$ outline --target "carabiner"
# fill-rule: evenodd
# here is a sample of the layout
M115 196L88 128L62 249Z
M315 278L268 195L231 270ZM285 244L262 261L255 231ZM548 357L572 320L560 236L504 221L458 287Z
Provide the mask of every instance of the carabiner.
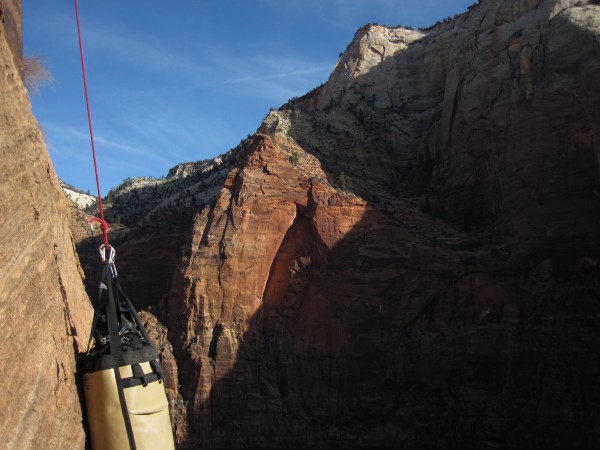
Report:
M99 252L100 258L102 263L108 263L110 267L113 278L116 278L118 274L116 269L115 262L116 251L113 246L109 246L109 251L108 262L106 256L106 248L105 244L101 244L99 248Z

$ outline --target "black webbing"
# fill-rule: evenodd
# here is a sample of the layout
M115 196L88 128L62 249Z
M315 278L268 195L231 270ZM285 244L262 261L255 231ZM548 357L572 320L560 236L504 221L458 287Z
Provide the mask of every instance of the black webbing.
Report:
M138 330L142 335L145 342L149 345L153 346L152 342L145 328L142 323L140 318L135 308L132 303L126 295L121 288L117 278L116 282L118 291L122 295L133 318L138 328Z
M162 380L164 377L161 366L157 360L151 360L150 363L154 373L155 373L159 376L159 380Z
M105 263L105 272L108 296L107 307L107 319L110 342L111 355L115 355L123 352L119 336L119 325L117 313L118 308L117 299L113 291L113 282L111 270L109 263ZM122 380L120 375L119 366L113 369L115 375L115 379L121 408L131 450L136 450L135 440L124 393Z
M101 309L103 305L103 298L102 291L107 289L105 282L104 284L105 278L105 273L104 271L101 283L99 284L98 295L94 303L93 302L94 314L92 324L87 346L87 352L89 353L90 349L90 345L93 339L93 335L97 325L100 314Z
M146 375L143 370L140 364L136 363L131 365L132 373L133 373L133 377L141 380L143 387L145 387L148 385L148 381Z
M120 371L118 367L115 367L113 370L115 375L115 379L121 407L122 414L124 421L126 429L131 450L136 450L135 439L131 423L124 393L124 389L123 382L120 375Z
M126 378L122 379L123 387L125 389L137 386L142 386L146 386L151 383L156 382L160 382L162 377L157 373L150 373L141 378L134 377Z
M108 295L106 312L107 316L107 321L109 336L109 342L111 355L114 356L124 353L122 348L119 335L119 319L117 313L119 310L116 297L113 291L113 282L112 275L109 263L105 263L105 275Z

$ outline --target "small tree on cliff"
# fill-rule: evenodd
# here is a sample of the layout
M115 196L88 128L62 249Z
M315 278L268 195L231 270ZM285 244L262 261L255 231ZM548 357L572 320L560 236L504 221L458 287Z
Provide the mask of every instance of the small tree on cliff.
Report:
M344 191L348 191L352 189L352 181L350 176L346 175L344 171L341 171L337 178L338 188Z
M299 151L293 150L289 156L288 157L289 162L295 167L296 166L297 166L300 160L300 156L298 152Z

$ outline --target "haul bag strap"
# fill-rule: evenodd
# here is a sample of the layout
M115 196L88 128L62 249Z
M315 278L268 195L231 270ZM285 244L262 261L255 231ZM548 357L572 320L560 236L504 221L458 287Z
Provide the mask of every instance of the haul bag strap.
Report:
M152 360L151 359L150 364L154 372L158 375L159 379L164 379L164 374L163 376L162 368L157 360Z
M107 291L107 287L104 281L104 273L102 279L99 285L98 294L96 300L93 305L94 310L94 314L90 332L87 347L87 353L91 350L90 346L93 339L93 335L99 320L100 315L100 311L103 305L103 291Z
M147 377L139 363L135 363L131 365L133 376L133 378L139 379L144 387L148 386L148 382Z
M135 377L135 376L127 378L123 378L122 381L123 388L125 389L137 386L143 385L144 387L151 383L162 380L161 379L158 373L145 374L142 380L142 378Z
M122 415L127 433L130 447L130 450L136 450L135 438L132 427L127 406L126 399L124 393L124 387L122 377L121 379L119 368L113 368L118 394Z
M81 370L86 373L126 366L131 364L148 362L158 358L158 354L153 346L149 345L144 345L141 349L133 351L127 351L115 356L109 354L97 355L87 355L82 358L80 363Z
M111 356L121 355L123 352L120 341L119 332L119 324L117 312L118 310L117 302L118 300L114 294L113 285L114 280L113 279L109 264L105 264L105 273L108 295L107 305L106 309L108 330L109 334L109 343Z
M123 291L117 279L116 278L117 295L121 295L124 299L131 315L133 318L138 328L138 330L141 334L145 342L152 344L152 342L138 314L135 308L132 303L127 296Z
M145 387L150 383L157 381L161 381L163 378L162 370L157 360L149 361L152 371L152 372L145 374L143 369L139 363L135 363L131 364L132 376L127 378L122 378L123 388L127 388L141 385Z
M118 300L114 294L113 287L113 281L112 273L110 269L110 264L106 263L105 270L108 294L107 315L108 328L110 340L109 344L110 346L111 356L123 355L123 350L121 346L119 335L119 325L117 313L118 307L117 302ZM127 433L130 446L130 450L136 450L135 439L129 416L126 400L123 389L124 389L120 372L118 367L113 368L123 418Z

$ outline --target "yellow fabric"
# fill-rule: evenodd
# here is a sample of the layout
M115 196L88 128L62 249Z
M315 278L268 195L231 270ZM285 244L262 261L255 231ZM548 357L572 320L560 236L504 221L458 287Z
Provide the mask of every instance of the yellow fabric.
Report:
M107 370L84 374L84 388L91 439L92 449L97 450L129 450L129 442L120 404L113 368ZM167 400L163 383L153 382L144 387L142 385L124 389L124 392L137 450L169 450L174 449L174 445ZM122 378L127 378L132 376L131 366L124 366L119 369ZM140 363L145 373L153 373L149 363Z

